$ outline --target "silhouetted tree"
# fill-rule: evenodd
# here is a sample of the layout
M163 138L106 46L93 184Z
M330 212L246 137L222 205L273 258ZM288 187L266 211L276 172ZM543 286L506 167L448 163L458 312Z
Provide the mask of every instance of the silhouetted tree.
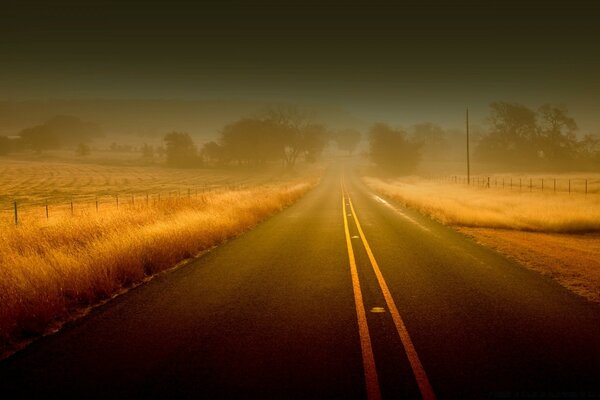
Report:
M488 120L490 128L487 134L481 138L476 150L476 155L481 161L506 162L515 165L530 163L537 155L537 150L535 143L537 135L536 115L534 111L520 104L504 102L492 102L490 106L490 113Z
M429 159L433 159L438 160L444 157L448 151L449 144L444 129L438 125L428 122L416 124L412 127L410 137L412 141L421 145L421 154Z
M70 116L57 116L40 125L22 130L19 134L25 144L29 147L37 151L59 148L65 146L74 146L80 143L89 143L93 138L102 136L102 132L100 128L97 124L89 122L85 122L76 117Z
M172 132L165 135L163 140L166 148L167 164L176 167L189 167L199 165L199 159L197 153L197 149L191 137L188 133L178 132Z
M305 127L302 132L304 157L307 162L314 162L318 160L327 144L330 134L324 125L318 124L310 124Z
M352 129L346 129L336 132L333 137L333 138L336 143L339 150L348 152L349 155L352 155L355 150L362 139L362 135L359 131Z
M295 164L299 156L304 155L307 160L313 160L320 155L327 142L327 131L325 127L312 121L312 115L307 111L292 105L279 105L273 106L266 110L265 115L266 120L271 122L276 130L275 137L278 143L282 143L282 158L285 164L288 168L292 168Z
M537 112L519 104L500 102L495 102L490 105L490 115L488 119L491 128L481 139L476 148L476 156L482 161L490 162L518 169L526 168L543 169L554 169L574 166L572 163L579 158L577 152L581 150L576 137L577 124L573 118L569 116L565 107L546 104L540 107Z
M224 127L221 132L220 141L225 153L232 159L237 161L238 164L247 163L258 165L279 157L283 146L281 130L273 121L255 118L244 118Z
M563 106L558 106L546 104L539 108L538 112L539 124L537 142L537 146L540 157L544 158L548 164L558 167L565 166L571 162L576 158L577 147L576 130L578 129L575 120L568 115L567 109Z
M225 164L229 161L224 147L220 145L214 141L209 142L204 144L201 151L201 154L205 163L213 166Z
M369 133L369 155L371 160L381 169L391 173L404 174L414 171L420 159L420 155L419 151L420 145L407 139L407 133L400 129L393 129L389 125L382 123L377 123L370 128Z
M577 154L580 162L585 168L596 170L600 169L600 135L587 134L577 143L578 149Z

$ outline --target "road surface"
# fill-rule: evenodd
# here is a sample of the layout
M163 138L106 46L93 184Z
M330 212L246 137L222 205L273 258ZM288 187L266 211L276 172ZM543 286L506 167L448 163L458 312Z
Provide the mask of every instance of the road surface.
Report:
M214 398L414 399L423 398L600 398L600 308L576 296L550 280L520 266L425 217L380 198L365 187L351 169L333 165L316 188L297 203L246 234L210 252L189 265L159 277L119 297L55 334L40 340L0 364L0 394L14 393L14 398Z

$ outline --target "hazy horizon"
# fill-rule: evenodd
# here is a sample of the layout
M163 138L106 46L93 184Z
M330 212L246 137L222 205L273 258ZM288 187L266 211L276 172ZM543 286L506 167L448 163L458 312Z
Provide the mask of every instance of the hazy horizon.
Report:
M391 4L380 2L345 5L338 2L296 2L281 4L271 1L248 4L238 1L200 3L184 1L167 2L119 2L91 1L84 4L73 1L10 3L0 18L0 49L4 57L0 70L0 100L15 101L34 99L122 99L223 100L333 105L365 121L382 120L406 126L423 120L453 127L463 127L464 109L468 106L475 122L484 117L492 100L516 102L535 108L546 102L567 105L583 133L600 131L596 110L600 92L598 39L600 35L599 10L589 1L570 2L568 6L554 2L477 2L464 0L451 3L438 1Z

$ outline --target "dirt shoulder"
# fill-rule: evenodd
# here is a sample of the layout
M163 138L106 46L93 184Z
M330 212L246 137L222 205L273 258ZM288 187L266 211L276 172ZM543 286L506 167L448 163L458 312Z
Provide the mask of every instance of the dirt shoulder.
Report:
M600 304L600 233L580 234L559 234L485 228L478 228L456 227L457 230L472 238L482 245L490 247L530 268L554 279L565 287L595 303Z

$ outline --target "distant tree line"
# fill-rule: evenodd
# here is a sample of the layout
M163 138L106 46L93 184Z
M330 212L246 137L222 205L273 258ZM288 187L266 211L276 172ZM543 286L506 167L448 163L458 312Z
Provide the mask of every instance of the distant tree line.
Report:
M564 106L546 104L534 110L520 104L505 102L492 102L486 121L487 129L472 129L473 160L498 168L508 170L548 171L557 170L600 170L600 136L592 134L577 136L578 126ZM408 129L394 128L382 123L375 124L369 131L369 157L372 163L388 173L407 174L415 171L421 161L431 162L448 161L463 161L466 155L464 130L456 129L445 129L433 123L425 122L414 125Z
M328 143L332 140L338 144L338 148L350 154L354 152L361 138L360 132L350 130L332 131L322 124L314 121L310 114L295 106L276 106L270 108L259 116L242 118L223 127L216 140L205 143L198 151L189 133L171 132L164 137L167 164L175 167L210 166L242 166L259 167L268 163L279 162L287 168L293 168L299 159L309 162L314 162L318 160Z
M78 147L80 151L95 138L103 136L100 126L92 122L87 122L73 116L60 115L54 117L39 125L21 130L15 138L0 137L0 155L7 154L11 152L28 149L39 152L67 147Z
M557 170L574 169L600 169L600 136L587 134L580 138L577 137L578 126L565 107L548 104L543 105L535 111L521 104L505 102L492 102L490 106L490 113L487 119L489 130L481 136L475 149L475 157L479 161L517 169Z

